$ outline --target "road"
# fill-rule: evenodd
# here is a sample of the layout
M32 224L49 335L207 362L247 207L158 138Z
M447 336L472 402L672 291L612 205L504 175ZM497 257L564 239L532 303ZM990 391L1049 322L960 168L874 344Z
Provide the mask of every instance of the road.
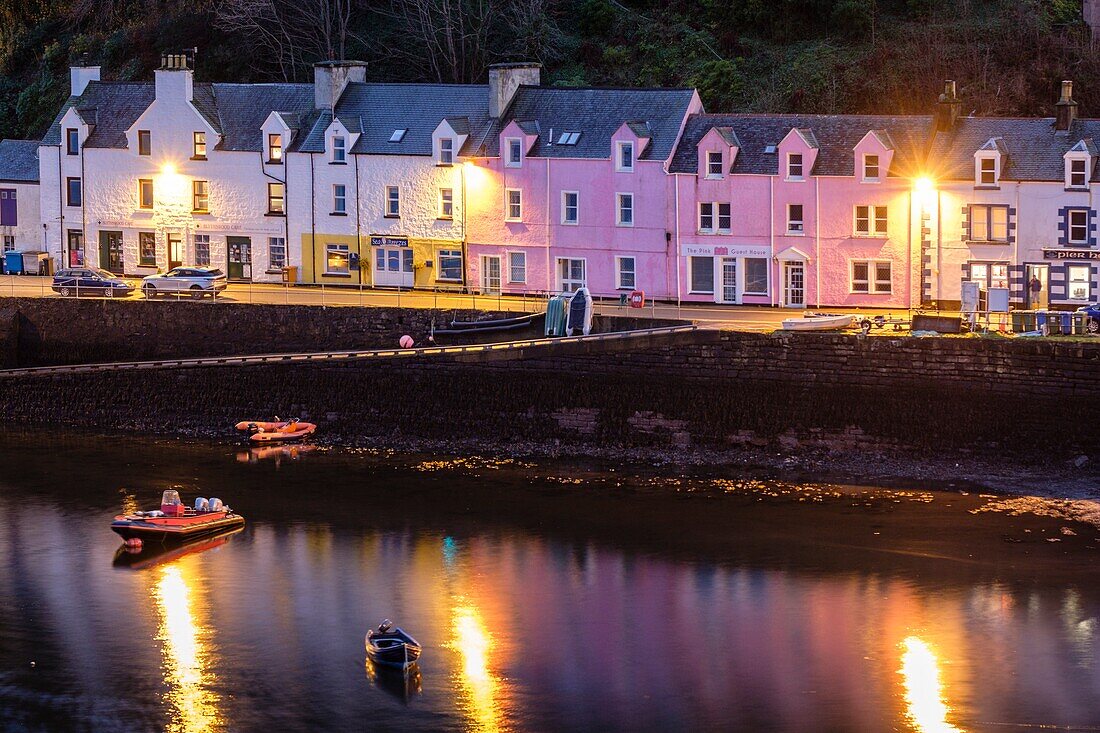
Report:
M203 299L204 303L219 302L339 306L374 306L453 309L474 309L531 312L545 309L545 298L542 294L524 297L504 295L492 296L420 291L400 291L308 286L292 286L263 283L233 283L214 299ZM617 301L597 302L596 312L601 314L692 320L704 326L736 330L765 332L777 329L784 318L801 316L804 310L748 306L727 306L696 304L647 303L643 310L619 306ZM61 297L50 290L51 279L47 277L0 275L0 297ZM127 300L141 299L141 295L133 294ZM829 309L837 313L845 309Z

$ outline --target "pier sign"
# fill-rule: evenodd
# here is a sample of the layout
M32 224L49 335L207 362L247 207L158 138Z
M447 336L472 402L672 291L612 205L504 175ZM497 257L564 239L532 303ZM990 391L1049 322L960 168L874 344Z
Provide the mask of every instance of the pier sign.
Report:
M1044 259L1053 260L1100 260L1100 250L1080 250L1058 249L1043 249Z

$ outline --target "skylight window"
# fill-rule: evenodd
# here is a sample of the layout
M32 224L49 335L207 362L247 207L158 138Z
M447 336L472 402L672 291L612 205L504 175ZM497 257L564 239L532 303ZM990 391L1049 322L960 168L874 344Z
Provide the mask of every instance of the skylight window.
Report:
M563 132L560 136L557 142L558 145L576 145L577 142L581 134L580 132Z
M393 143L397 143L402 141L404 137L407 132L407 128L403 128L399 129L395 129L389 138L389 142Z
M775 154L777 151L777 145L773 144L766 144L764 150L765 154Z

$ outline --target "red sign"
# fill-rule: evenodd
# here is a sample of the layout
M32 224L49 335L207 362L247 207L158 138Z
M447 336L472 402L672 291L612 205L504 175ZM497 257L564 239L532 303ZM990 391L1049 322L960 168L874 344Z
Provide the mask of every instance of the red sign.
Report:
M645 297L643 291L634 290L630 295L630 307L635 308L643 308L645 303Z

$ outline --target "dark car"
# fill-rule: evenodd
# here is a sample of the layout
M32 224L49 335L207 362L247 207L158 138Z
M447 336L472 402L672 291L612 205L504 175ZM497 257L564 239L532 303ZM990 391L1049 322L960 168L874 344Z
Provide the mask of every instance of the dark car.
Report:
M1087 333L1094 334L1100 333L1100 304L1095 303L1078 309L1078 312L1086 314L1086 329Z
M110 297L125 296L133 292L135 288L132 284L105 270L97 268L70 268L61 270L53 276L52 289L63 297L84 295Z

